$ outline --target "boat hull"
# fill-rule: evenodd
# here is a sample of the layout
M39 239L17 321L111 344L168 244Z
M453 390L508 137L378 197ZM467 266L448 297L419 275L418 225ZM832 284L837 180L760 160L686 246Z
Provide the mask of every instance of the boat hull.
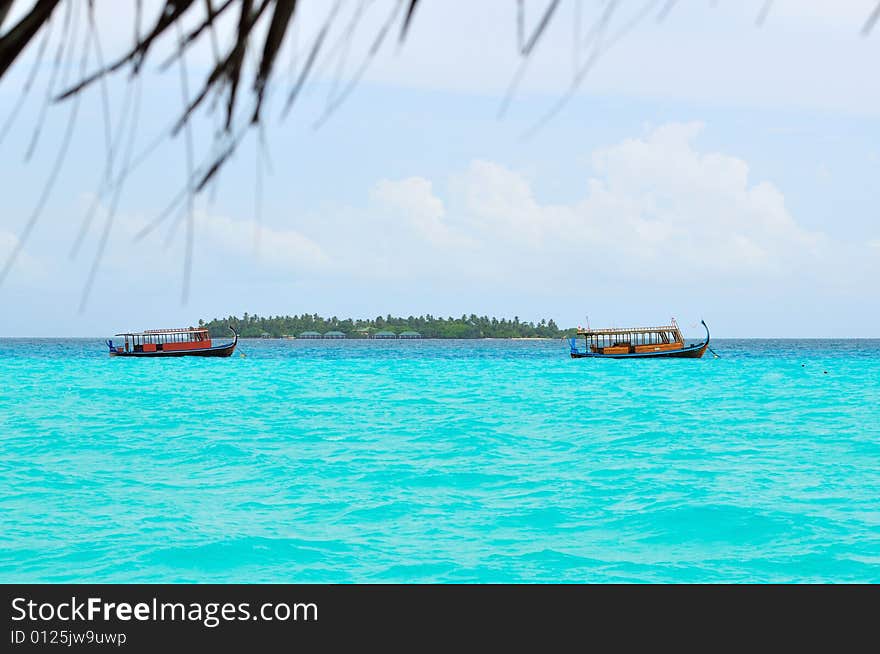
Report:
M697 346L689 347L676 350L640 353L616 354L605 354L589 352L571 352L571 358L589 358L612 359L634 359L657 358L700 358L704 355L709 343L703 343Z
M141 357L152 358L189 356L212 357L228 357L233 354L236 344L230 343L225 345L208 348L172 351L138 352L111 352L109 356L120 357Z

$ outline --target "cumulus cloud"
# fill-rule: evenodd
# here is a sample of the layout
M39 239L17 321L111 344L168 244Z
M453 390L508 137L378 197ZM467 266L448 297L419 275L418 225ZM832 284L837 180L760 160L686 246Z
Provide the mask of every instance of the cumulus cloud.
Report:
M649 280L661 265L665 276L763 277L791 273L826 254L827 237L799 226L787 209L782 192L768 181L751 181L747 162L730 154L701 151L697 145L702 123L663 125L638 138L631 138L592 153L593 176L585 179L582 200L568 204L543 203L536 199L529 181L521 174L494 162L475 160L464 172L452 176L448 188L449 207L434 192L430 181L420 178L380 182L372 193L376 201L395 210L417 228L422 238L466 267L479 261L484 272L488 261L513 279L522 274L548 282L590 271ZM455 243L469 242L477 253L455 254Z
M845 242L800 225L787 206L783 192L770 181L754 179L747 160L700 146L701 123L664 125L591 152L580 190L567 202L546 201L526 175L494 161L475 160L459 172L435 180L417 176L378 180L357 206L335 206L292 216L268 216L265 225L199 210L196 214L193 298L206 294L205 280L240 281L258 289L269 283L276 289L305 281L324 284L332 295L342 288L381 288L383 302L409 293L421 298L480 296L480 303L505 302L518 306L524 297L543 299L564 296L572 286L595 298L633 297L644 304L664 290L704 292L717 287L773 295L801 293L813 298L820 287L842 292L867 286L876 276L878 241ZM121 213L103 262L96 293L149 292L164 296L182 280L184 225L165 224L143 241L132 240L149 218ZM93 249L86 248L76 264L79 272L61 273L60 264L71 265L65 257L52 262L52 279L65 279L77 297ZM0 231L0 257L15 245L14 235ZM97 239L104 215L100 214L90 230L89 245ZM26 271L30 260L23 256L16 269Z
M446 212L443 201L434 194L431 181L420 177L410 177L399 180L380 180L372 190L371 195L374 201L395 213L397 218L403 218L402 223L414 229L416 233L429 242L443 246L466 246L472 243L469 239L452 231L444 220Z
M817 255L824 240L823 236L800 227L787 210L782 192L768 181L750 182L748 162L734 156L717 152L700 152L695 143L704 126L699 123L665 125L654 130L643 138L629 139L594 153L593 164L598 177L591 181L591 191L581 207L581 215L585 221L601 221L619 235L633 238L635 247L631 252L646 261L672 259L696 272L732 272L738 274L784 272L805 256ZM598 239L610 232L606 229L597 234ZM615 249L615 241L610 241L607 247Z
M264 277L285 273L317 279L410 279L452 289L466 281L512 291L529 284L532 289L587 278L601 284L613 279L652 283L660 274L667 281L701 278L718 280L777 279L792 275L830 278L847 254L824 234L801 227L788 210L782 192L770 182L752 179L748 163L739 157L698 147L702 123L667 124L590 153L591 168L584 171L581 197L565 204L539 200L528 177L497 162L477 160L445 179L433 180L417 176L376 181L364 206L332 208L265 225L197 210L195 274L216 278L228 269ZM168 239L168 224L137 246L131 240L145 224L143 216L121 215L113 235L119 245L105 253L105 270L114 276L163 275L163 284L180 277L184 226L178 224L175 238ZM0 232L0 251L14 247L14 236ZM91 231L96 238L102 222L96 219Z

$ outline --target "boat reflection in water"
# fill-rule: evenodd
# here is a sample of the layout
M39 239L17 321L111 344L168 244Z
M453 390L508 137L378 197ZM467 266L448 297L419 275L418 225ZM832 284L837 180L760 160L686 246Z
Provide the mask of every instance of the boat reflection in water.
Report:
M578 329L577 336L569 338L571 358L613 358L617 359L640 358L701 358L709 346L710 336L706 322L700 321L706 331L705 341L686 345L678 325L673 318L671 325L656 327L594 329ZM578 338L584 338L585 350L579 350L578 345Z
M238 333L229 325L234 337L231 342L214 346L206 328L191 328L152 330L115 334L124 338L124 345L114 345L113 340L108 340L109 354L113 356L146 357L176 357L183 356L228 357L233 353L238 341Z

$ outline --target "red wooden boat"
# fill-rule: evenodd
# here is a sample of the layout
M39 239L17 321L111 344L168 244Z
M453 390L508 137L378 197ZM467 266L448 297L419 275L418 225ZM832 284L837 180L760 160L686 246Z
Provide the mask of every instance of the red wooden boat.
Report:
M577 336L569 338L572 358L613 358L618 359L641 358L701 358L709 346L710 337L709 330L705 322L701 322L706 331L705 341L685 345L685 341L674 318L671 325L655 327L595 329L578 329ZM579 350L577 343L577 337L583 337L586 346L586 350Z
M233 342L214 346L206 328L190 328L155 330L115 334L124 338L124 345L114 345L113 340L108 340L109 354L113 356L148 357L177 357L181 356L230 357L237 345L238 335L235 329L229 326L234 335Z

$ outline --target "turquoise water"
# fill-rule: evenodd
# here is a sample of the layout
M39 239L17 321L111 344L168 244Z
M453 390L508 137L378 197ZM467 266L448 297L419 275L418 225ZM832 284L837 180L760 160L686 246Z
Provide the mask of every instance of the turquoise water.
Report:
M246 358L145 360L109 359L100 340L0 340L0 581L203 582L571 582L880 581L880 341L716 341L721 359L632 361L571 360L561 341L243 341Z

